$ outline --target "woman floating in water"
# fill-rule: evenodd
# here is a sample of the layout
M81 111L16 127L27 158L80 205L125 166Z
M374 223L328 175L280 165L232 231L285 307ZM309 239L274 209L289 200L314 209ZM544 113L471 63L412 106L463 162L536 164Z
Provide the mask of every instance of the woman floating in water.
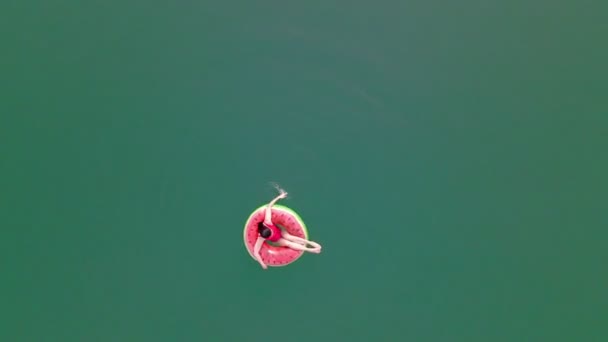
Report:
M279 195L266 205L259 208L251 214L246 224L244 231L244 238L247 249L251 256L265 269L269 266L284 266L293 262L299 258L304 252L321 253L321 246L315 242L307 240L308 234L306 227L300 217L292 210L284 206L276 204L279 200L287 197L287 193L283 190L277 187Z

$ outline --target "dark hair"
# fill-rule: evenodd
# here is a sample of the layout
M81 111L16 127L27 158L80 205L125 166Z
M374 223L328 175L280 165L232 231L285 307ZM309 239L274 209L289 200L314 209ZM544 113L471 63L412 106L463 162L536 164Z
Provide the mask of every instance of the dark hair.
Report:
M266 226L263 221L258 223L258 231L260 235L264 238L269 238L272 233L271 229Z

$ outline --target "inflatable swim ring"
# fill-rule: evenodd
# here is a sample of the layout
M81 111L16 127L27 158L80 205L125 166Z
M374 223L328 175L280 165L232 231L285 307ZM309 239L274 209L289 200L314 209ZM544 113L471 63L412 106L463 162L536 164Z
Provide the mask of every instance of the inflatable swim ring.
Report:
M299 215L289 208L281 205L274 205L272 208L272 219L274 224L285 230L292 235L308 240L308 232L306 227ZM278 267L287 265L294 262L303 255L304 251L297 250L284 246L277 246L266 241L262 246L260 250L260 255L263 262L270 266ZM255 244L258 238L258 224L264 221L265 211L268 205L264 205L255 210L249 217L245 225L244 232L244 240L247 250L252 258L256 259L253 253Z

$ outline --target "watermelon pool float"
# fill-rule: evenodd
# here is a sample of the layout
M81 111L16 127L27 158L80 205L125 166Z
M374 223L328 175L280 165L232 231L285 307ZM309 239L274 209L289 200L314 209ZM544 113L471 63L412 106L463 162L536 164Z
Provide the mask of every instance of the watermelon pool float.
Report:
M271 209L273 223L286 231L290 234L299 238L308 239L308 232L304 223L300 216L295 212L286 206L275 204ZM301 257L304 252L287 247L274 245L265 240L260 250L260 256L263 262L268 266L277 267L289 265ZM258 230L258 224L264 221L265 211L268 205L263 205L254 211L249 217L246 222L244 230L244 242L247 250L251 257L255 260L254 253L254 247L259 235Z

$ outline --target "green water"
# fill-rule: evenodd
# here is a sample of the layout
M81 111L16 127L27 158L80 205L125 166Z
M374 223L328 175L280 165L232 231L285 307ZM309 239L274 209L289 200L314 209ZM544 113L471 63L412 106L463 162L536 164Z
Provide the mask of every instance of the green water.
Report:
M607 5L601 2L531 1L375 1L250 1L246 2L10 1L0 3L0 341L606 341L608 337L607 245L608 209L608 86ZM289 267L262 270L243 247L243 224L252 211L274 197L273 180L291 193L282 203L300 213L313 239L323 245L322 255L307 254Z

